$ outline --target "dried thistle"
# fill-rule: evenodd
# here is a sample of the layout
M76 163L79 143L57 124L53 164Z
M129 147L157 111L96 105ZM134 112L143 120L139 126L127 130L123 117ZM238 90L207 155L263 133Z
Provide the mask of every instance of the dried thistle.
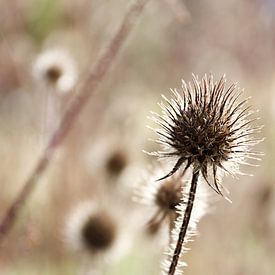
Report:
M157 191L155 200L157 205L159 206L159 208L166 212L175 210L176 206L181 202L182 195L181 197L181 190L183 187L183 182L182 182L176 178L177 179L168 179L165 181L163 183L158 189Z
M239 173L239 164L247 164L246 159L258 160L260 153L251 150L251 147L262 140L253 137L253 133L261 131L259 126L254 127L250 126L255 119L250 118L253 113L247 103L248 99L242 100L238 100L242 92L234 83L226 89L225 84L226 80L224 75L218 82L214 82L212 75L206 76L199 80L194 74L192 82L188 85L183 81L182 89L183 89L181 96L176 90L172 90L174 98L170 100L163 96L165 103L161 103L162 115L154 114L153 120L162 128L155 130L159 137L157 142L163 145L165 150L151 153L160 158L176 158L175 165L169 173L158 180L163 180L171 176L182 168L182 176L190 168L192 168L192 177L190 189L185 199L186 205L183 205L184 213L178 233L176 244L173 251L168 272L169 275L175 274L190 219L198 182L198 179L202 176L209 186L219 194L224 194L220 176L221 172L233 175ZM210 180L209 170L211 170L213 181Z
M152 217L148 223L148 233L152 234L152 235L158 232L162 224L164 223L168 224L171 231L177 217L177 213L176 206L182 202L182 191L186 184L186 179L177 175L175 175L160 182L155 181L155 177L156 177L163 173L163 169L154 169L154 171L149 171L144 177L142 184L138 185L135 191L135 195L134 199L142 204L149 205L155 208L155 210Z
M81 233L83 241L89 249L94 250L104 250L111 246L115 238L116 232L116 227L114 223L107 213L99 213L98 214L90 217L89 218L84 225Z
M117 150L111 153L106 162L106 170L108 174L114 176L118 176L124 169L127 165L128 164L128 160L126 154L123 150Z
M85 266L90 268L90 263L94 267L100 268L101 265L108 266L120 260L129 250L131 246L133 237L131 229L129 225L129 219L126 220L119 209L115 206L110 209L105 205L100 204L95 201L84 201L74 206L66 218L63 233L65 243L68 249L84 260Z
M33 74L36 79L43 84L55 88L58 92L65 93L71 91L74 87L77 81L78 75L76 65L74 61L69 52L63 49L55 48L54 49L50 49L40 54L35 61L33 65Z
M68 218L66 227L65 228L65 236L69 247L73 250L86 252L93 255L100 253L104 253L112 248L117 237L117 225L114 219L106 212L98 208L97 204L85 202L76 207L73 211Z
M136 0L129 8L123 18L120 26L103 53L87 76L75 97L70 103L61 121L59 126L52 136L36 165L34 169L23 184L23 187L18 194L5 213L0 223L0 243L1 243L13 226L24 204L37 184L40 177L47 169L51 161L56 150L62 143L79 116L83 108L89 101L89 100L108 73L112 64L114 63L116 57L121 50L139 17L142 13L146 5L150 1L146 0Z

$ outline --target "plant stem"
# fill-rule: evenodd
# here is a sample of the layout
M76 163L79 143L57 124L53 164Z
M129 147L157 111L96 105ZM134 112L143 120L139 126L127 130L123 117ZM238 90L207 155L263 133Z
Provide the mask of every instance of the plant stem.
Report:
M170 265L168 275L174 275L176 270L181 253L184 241L188 227L192 211L193 205L195 198L195 196L197 185L199 175L199 171L193 173L189 195L187 204L184 215L183 221L180 230L175 250L174 251L173 257Z
M36 166L30 175L24 183L23 187L4 215L0 224L0 244L11 229L18 215L20 210L28 198L43 173L45 172L51 161L57 148L60 146L75 122L80 113L86 105L91 97L96 91L97 88L108 72L115 59L125 42L138 18L141 14L145 5L146 5L149 0L136 0L130 7L128 11L125 15L120 26L120 27L96 64L88 74L86 78L83 82L75 96L70 103L63 117L57 130L54 132L41 157L38 161Z

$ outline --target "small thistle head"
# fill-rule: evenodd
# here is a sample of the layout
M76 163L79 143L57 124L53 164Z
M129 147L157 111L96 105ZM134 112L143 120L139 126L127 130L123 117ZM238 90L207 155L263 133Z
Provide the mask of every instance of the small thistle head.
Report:
M167 179L161 183L156 193L155 202L157 206L165 212L173 211L175 210L177 205L181 202L182 198L182 189L183 185L182 181L179 180L174 177Z
M120 174L126 166L127 166L128 162L126 154L122 151L121 150L117 150L113 152L112 153L108 158L106 162L106 170L108 173L108 174L116 176Z
M46 81L54 85L56 85L56 83L61 76L62 74L62 68L60 68L57 64L55 65L54 65L48 68L45 72L45 77Z
M50 49L40 54L35 61L33 67L33 74L36 79L41 82L45 85L53 87L59 91L59 92L64 93L68 92L73 89L76 83L77 79L77 75L76 66L73 59L67 51L60 49Z
M90 251L93 252L103 251L111 247L115 239L116 233L116 227L114 222L110 216L106 213L102 212L102 213L99 212L94 215L90 216L83 225L81 233L82 238L83 242Z
M174 97L170 100L163 96L165 103L161 103L162 115L154 114L153 119L162 129L154 129L159 136L157 142L163 144L165 150L151 153L160 157L173 157L177 159L172 170L165 176L159 179L161 180L171 176L184 165L183 174L191 165L195 171L200 171L206 181L217 193L222 194L217 171L219 169L232 174L238 171L239 164L246 163L244 159L257 159L259 153L251 151L251 147L259 142L259 139L253 137L253 134L261 129L261 127L252 127L251 124L255 119L249 118L253 113L247 103L248 99L243 100L239 100L241 92L234 83L226 89L226 80L224 75L218 82L214 82L212 75L206 76L199 80L197 76L193 76L193 81L187 85L183 80L182 91L180 95L176 90L172 90ZM213 176L213 184L209 180L209 169Z
M177 174L174 175L160 182L156 181L155 182L155 178L162 173L162 169L160 169L147 176L144 180L142 185L138 186L136 192L136 200L142 203L147 205L154 206L155 212L152 217L148 224L148 232L153 234L158 232L160 227L163 222L168 222L169 225L172 225L175 221L177 217L177 207L182 201L182 191L186 184L185 178L181 177Z
M110 215L104 211L99 209L95 204L89 203L84 203L77 207L72 213L69 218L67 222L66 233L66 237L70 246L73 250L88 252L88 254L94 254L103 253L111 249L117 237L117 228L116 223Z

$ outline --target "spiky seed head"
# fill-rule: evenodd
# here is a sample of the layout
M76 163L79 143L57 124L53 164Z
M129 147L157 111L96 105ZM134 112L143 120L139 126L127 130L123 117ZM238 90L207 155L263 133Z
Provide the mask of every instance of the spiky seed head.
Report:
M164 151L160 151L151 153L159 157L172 157L176 158L175 164L172 170L166 175L159 180L161 180L171 176L178 170L184 166L183 173L192 165L195 171L200 171L206 181L217 193L222 194L222 186L219 181L218 170L233 174L239 171L238 168L240 163L246 163L245 159L258 159L259 153L251 151L251 147L261 141L253 136L255 132L260 131L261 127L252 127L252 123L255 119L250 118L253 113L247 103L248 99L242 100L238 100L242 92L235 83L226 88L226 80L224 75L218 82L214 82L212 74L204 76L201 80L196 76L193 75L192 83L186 84L183 80L182 89L182 93L178 93L176 89L172 90L174 97L169 100L163 96L165 103L161 103L162 115L154 114L153 120L162 127L155 130L159 137L157 142L164 145ZM209 169L213 177L213 184L209 180Z

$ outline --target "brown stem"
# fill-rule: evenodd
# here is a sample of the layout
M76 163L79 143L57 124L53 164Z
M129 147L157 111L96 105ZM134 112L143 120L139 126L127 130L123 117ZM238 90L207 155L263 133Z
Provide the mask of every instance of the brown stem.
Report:
M178 239L171 263L169 270L168 275L174 275L176 270L181 253L184 241L188 227L192 211L193 205L195 198L195 196L197 185L199 175L199 171L193 173L191 185L187 204L183 220L179 234Z
M131 5L128 11L125 15L121 25L101 57L99 59L94 68L89 73L87 77L84 81L75 97L71 101L63 117L57 130L53 134L36 166L31 174L24 184L22 189L17 196L8 209L3 218L0 225L0 244L11 229L18 215L20 210L36 185L40 177L47 168L56 150L61 144L74 124L81 111L95 92L98 86L101 82L108 72L116 57L137 20L149 0L137 0L134 4Z

